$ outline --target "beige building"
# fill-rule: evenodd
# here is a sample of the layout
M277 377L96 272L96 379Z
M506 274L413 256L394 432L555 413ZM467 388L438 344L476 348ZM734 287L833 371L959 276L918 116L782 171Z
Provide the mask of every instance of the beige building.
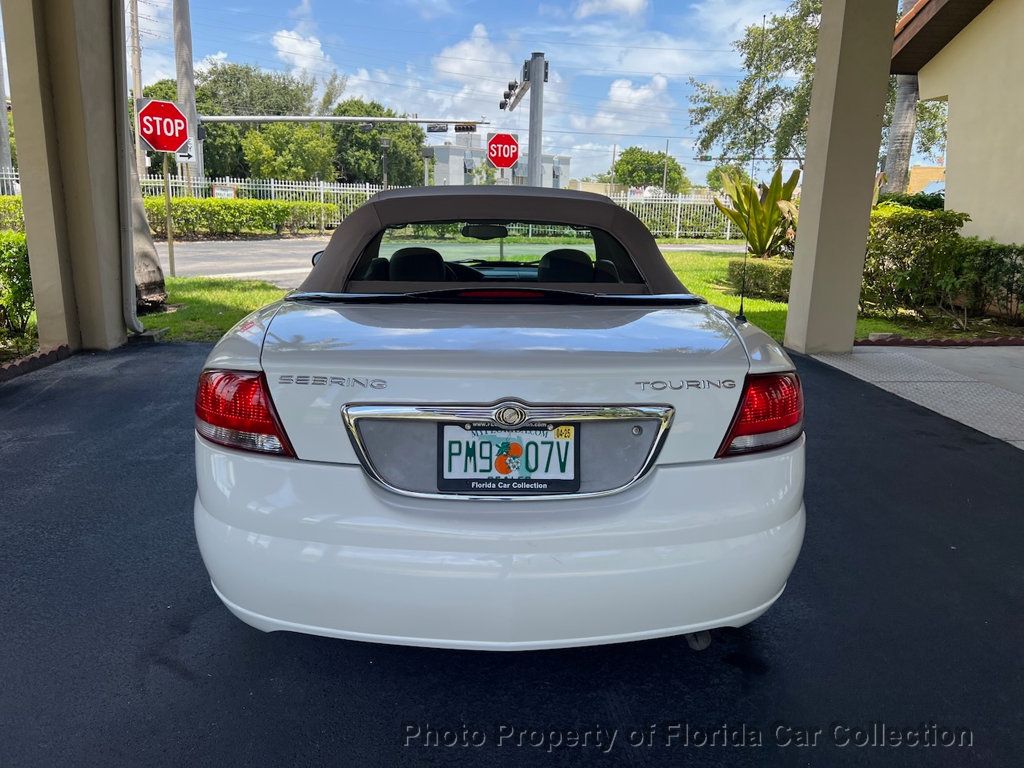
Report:
M1024 2L1020 0L919 0L897 27L892 65L893 73L918 73L920 98L948 100L948 134L946 156L946 204L949 209L967 212L973 218L963 232L1004 242L1024 243L1024 216L1020 210L1024 186L1024 60Z

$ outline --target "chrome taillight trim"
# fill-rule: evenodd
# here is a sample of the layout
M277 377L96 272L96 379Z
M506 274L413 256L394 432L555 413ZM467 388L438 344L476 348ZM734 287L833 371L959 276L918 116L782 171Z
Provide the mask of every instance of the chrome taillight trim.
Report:
M621 492L638 482L650 471L661 449L676 410L670 405L588 405L578 406L556 405L532 405L515 399L505 398L486 405L468 405L464 406L432 405L356 404L343 406L341 417L364 470L371 479L390 492L417 498L476 501L527 501L594 498ZM584 493L503 495L490 495L411 491L395 486L387 481L376 469L358 429L359 419L425 420L441 423L488 422L502 428L509 428L494 419L495 411L514 404L526 412L526 417L519 426L549 422L654 419L658 420L658 430L649 452L637 473L625 484L609 489Z

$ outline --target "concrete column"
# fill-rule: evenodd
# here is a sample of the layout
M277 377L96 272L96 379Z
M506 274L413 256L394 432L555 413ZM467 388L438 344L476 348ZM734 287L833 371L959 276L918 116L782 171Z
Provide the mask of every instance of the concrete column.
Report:
M884 108L896 15L896 0L824 0L811 102L799 224L785 337L786 346L805 353L850 351L853 342Z
M115 88L126 88L115 77L114 56L124 56L123 45L115 43L112 3L83 0L1 0L13 103L17 112L16 134L31 268L41 347L66 344L74 348L110 349L124 343L126 336L123 314Z

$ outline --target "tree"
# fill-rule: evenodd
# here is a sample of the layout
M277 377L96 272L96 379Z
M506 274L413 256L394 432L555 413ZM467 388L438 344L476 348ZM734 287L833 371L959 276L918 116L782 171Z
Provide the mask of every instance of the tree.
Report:
M309 78L299 78L285 73L267 72L254 66L227 62L216 64L197 73L196 101L199 114L223 115L282 114L304 115L313 114L315 82ZM246 124L215 123L207 125L204 143L204 161L207 177L249 177L250 169L243 148L243 139L257 127ZM166 81L171 83L176 94L175 81ZM327 84L335 82L337 77L328 80Z
M422 149L425 138L425 132L416 124L376 124L365 130L363 125L352 123L334 124L334 138L336 145L335 161L339 178L350 183L380 183L382 179L381 157L382 153L381 138L391 139L388 151L388 168L389 184L393 186L408 186L422 183L423 164ZM367 102L360 99L348 99L337 105L332 112L336 115L351 116L395 117L398 114L376 102Z
M685 193L691 188L691 184L680 164L672 157L663 152L654 152L635 146L624 150L616 161L614 168L614 175L617 182L632 187L661 187L667 161L667 174L666 191L670 193Z
M733 46L741 53L745 75L731 91L690 78L694 90L691 98L690 123L698 128L697 155L710 155L714 149L720 159L746 160L766 152L776 165L789 158L803 166L810 101L822 0L792 0L785 13L768 17L764 28L753 24ZM945 108L938 105L923 107L918 103L916 144L921 152L931 155L944 143ZM888 116L895 100L895 86L890 89Z
M885 180L880 191L887 193L901 193L906 191L909 179L909 168L916 128L916 108L919 96L917 75L895 75L895 97L886 145L885 160ZM914 4L914 0L902 0L901 13L906 14Z
M334 142L332 136L323 134L316 125L308 124L272 123L262 128L248 131L241 139L242 150L252 176L259 178L271 178L289 180L334 180Z
M753 180L741 165L733 163L719 163L706 173L706 183L709 188L715 191L724 191L725 187L725 181L724 176L727 176L739 184L747 184Z

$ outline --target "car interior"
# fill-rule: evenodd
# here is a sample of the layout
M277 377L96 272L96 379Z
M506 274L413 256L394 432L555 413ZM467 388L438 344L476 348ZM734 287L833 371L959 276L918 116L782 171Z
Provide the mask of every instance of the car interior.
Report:
M637 269L620 243L603 231L577 227L543 225L543 232L569 232L567 236L514 237L509 243L511 225L521 230L530 224L521 222L497 224L472 222L442 229L438 224L391 227L384 231L367 246L354 272L356 280L407 282L474 282L609 283L639 282L641 278ZM410 230L419 234L410 238L408 234ZM435 232L423 231L431 226Z

